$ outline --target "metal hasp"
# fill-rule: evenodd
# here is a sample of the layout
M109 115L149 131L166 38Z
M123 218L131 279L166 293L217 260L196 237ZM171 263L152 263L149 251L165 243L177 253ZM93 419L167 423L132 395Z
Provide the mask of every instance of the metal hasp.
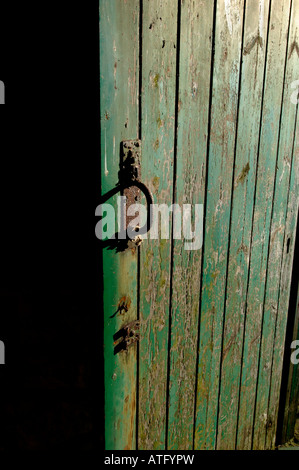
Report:
M150 230L153 217L152 212L153 198L151 192L147 186L141 182L141 167L140 163L141 151L141 141L137 139L132 140L122 141L120 145L120 169L118 173L119 181L115 187L101 196L101 204L103 204L120 191L126 199L126 217L123 216L124 211L123 210L120 220L120 232L125 232L130 224L131 220L135 219L135 215L129 216L128 211L129 207L139 202L141 192L143 192L147 203L147 220L144 226L140 227L138 223L135 228L136 236L134 243L138 246L141 244L142 240L140 236L147 233Z
M118 354L121 351L127 351L130 346L140 340L140 336L139 332L140 328L140 321L136 320L131 322L125 326L120 330L113 336L115 346L114 351L114 355Z
M126 185L135 181L140 181L141 177L141 164L140 160L141 154L141 140L126 140L121 142L120 161L120 165L119 180L121 184ZM123 222L124 226L123 229L126 229L129 225L130 221L136 216L128 216L128 208L133 204L137 204L140 200L140 189L134 185L124 189L123 195L126 197L126 218Z

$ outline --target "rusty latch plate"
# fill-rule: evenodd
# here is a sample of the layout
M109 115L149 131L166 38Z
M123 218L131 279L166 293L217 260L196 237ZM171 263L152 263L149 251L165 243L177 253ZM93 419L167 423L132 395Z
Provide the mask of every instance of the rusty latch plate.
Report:
M141 181L141 140L136 139L134 140L125 140L121 142L120 163L120 169L119 180L126 182ZM126 225L122 228L125 230L128 226L131 220L135 219L135 216L127 216L128 207L132 205L140 202L140 190L136 186L132 186L129 188L124 190L124 195L127 199L126 204L126 220L122 222Z

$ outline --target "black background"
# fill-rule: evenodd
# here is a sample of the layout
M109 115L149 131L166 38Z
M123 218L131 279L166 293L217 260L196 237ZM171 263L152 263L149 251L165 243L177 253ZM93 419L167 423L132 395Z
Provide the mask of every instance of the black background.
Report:
M0 339L5 343L6 365L0 367L0 450L29 449L98 449L103 447L102 343L101 334L99 249L94 234L94 212L100 192L99 124L98 1L85 2L15 3L1 1L0 24L0 78L5 84L6 104L0 108L0 231Z

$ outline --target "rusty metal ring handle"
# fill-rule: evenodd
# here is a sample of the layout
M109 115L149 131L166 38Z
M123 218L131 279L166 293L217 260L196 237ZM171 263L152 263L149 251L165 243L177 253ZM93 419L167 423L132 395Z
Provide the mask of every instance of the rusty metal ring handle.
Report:
M151 193L148 187L143 183L137 180L131 180L131 181L120 183L114 188L101 197L101 201L100 204L103 204L112 197L119 192L134 186L138 188L142 191L146 198L147 204L147 220L144 226L138 229L138 235L144 235L150 230L153 218L152 216L153 206L153 198Z

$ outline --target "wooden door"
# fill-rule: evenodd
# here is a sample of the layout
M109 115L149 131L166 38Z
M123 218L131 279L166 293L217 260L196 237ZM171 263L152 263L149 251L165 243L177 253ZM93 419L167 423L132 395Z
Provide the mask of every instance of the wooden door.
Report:
M299 74L299 0L100 0L100 67L102 194L107 193L118 181L121 141L132 139L141 139L141 180L150 188L156 204L204 204L203 247L198 250L184 250L184 240L143 240L143 244L123 250L103 248L104 287L103 296L104 333L106 449L273 449L275 442L280 387L298 208L298 135L297 94ZM134 320L140 321L140 339L127 350L114 354L114 335ZM117 207L114 196L109 202Z

